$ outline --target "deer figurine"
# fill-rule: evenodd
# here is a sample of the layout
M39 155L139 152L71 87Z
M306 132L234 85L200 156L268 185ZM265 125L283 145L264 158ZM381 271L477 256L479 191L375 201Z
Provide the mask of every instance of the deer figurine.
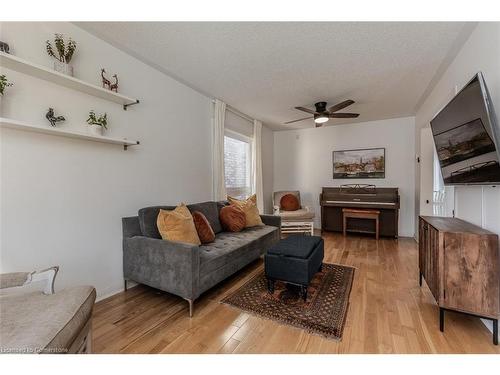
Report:
M104 73L106 73L104 68L102 68L101 71L102 83L102 87L105 88L107 87L109 89L111 85L111 84L110 80L105 77Z
M116 74L114 74L113 77L115 80L116 81L112 84L110 84L109 89L112 91L117 92L118 86L118 78Z

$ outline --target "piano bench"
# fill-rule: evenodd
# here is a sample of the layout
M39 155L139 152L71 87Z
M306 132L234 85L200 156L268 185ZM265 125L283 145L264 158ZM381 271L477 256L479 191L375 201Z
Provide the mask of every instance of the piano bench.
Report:
M380 212L379 210L363 209L356 209L342 208L343 218L343 235L346 236L347 228L347 219L350 218L371 219L375 220L375 234L377 241L379 238L379 218Z

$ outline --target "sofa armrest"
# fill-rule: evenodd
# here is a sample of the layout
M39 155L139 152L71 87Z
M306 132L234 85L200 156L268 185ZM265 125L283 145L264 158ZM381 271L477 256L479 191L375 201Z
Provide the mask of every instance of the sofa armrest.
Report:
M33 284L40 283L43 287L43 293L48 295L50 294L54 294L54 288L55 278L59 269L58 265L41 271L8 273L0 275L0 289L7 289L16 288L19 290Z
M199 247L195 245L152 238L141 236L135 236L123 239L123 262L124 278L130 280L145 284L180 296L184 298L191 299L198 297L199 263Z
M262 220L265 225L274 226L280 228L281 226L281 217L276 215L260 215L260 216Z

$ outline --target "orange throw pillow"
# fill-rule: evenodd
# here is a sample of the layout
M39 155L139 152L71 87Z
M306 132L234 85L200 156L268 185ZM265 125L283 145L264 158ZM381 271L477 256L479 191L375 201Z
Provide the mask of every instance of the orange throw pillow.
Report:
M170 211L160 209L157 219L157 226L162 239L172 241L182 242L197 245L201 244L192 216L188 208L183 203L181 205Z
M257 199L255 194L244 200L239 200L235 198L228 196L228 200L231 205L235 205L241 208L245 214L246 226L245 224L245 228L264 225L261 219L259 211L257 207Z
M299 209L300 207L298 199L295 195L291 194L285 194L280 200L280 206L281 210L286 211L295 211Z
M202 244L212 243L215 239L215 235L213 230L209 222L203 213L195 210L192 214L193 220L200 240Z
M224 206L220 211L220 220L223 227L226 231L234 232L238 232L244 229L246 224L245 215L244 211L239 207L235 205Z

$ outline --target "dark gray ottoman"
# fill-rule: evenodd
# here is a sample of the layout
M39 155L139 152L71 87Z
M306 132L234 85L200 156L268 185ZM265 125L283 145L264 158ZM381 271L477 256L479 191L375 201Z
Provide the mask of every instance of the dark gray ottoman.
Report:
M268 289L270 293L274 293L274 281L279 280L291 284L300 286L303 298L307 300L307 288L314 275L321 270L324 254L324 242L322 238L318 236L312 236L297 235L290 236L282 240L270 249L265 256L265 272L268 282Z

